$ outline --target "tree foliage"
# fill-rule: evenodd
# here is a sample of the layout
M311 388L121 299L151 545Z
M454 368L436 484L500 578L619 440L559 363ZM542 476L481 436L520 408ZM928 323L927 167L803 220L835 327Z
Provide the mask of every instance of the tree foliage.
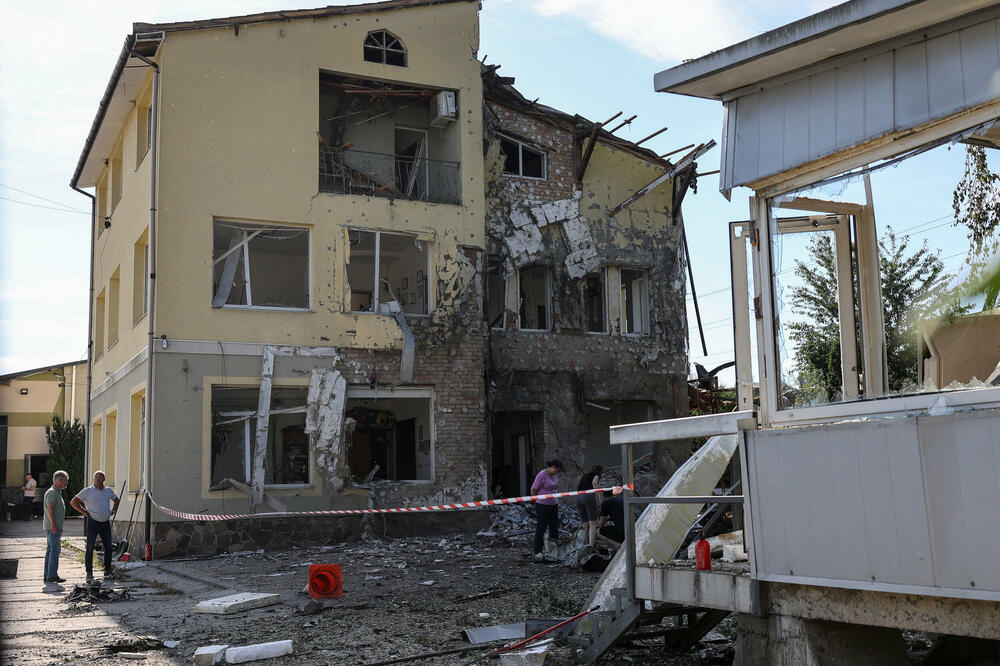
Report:
M970 282L973 291L979 290L985 296L983 311L1000 306L1000 289L996 277L998 268L994 263L1000 250L1000 236L997 232L1000 221L1000 176L989 169L985 148L981 146L967 145L964 173L953 193L953 208L956 224L967 227L970 251L967 263L970 267Z
M897 237L890 227L879 241L882 296L885 328L889 391L897 392L916 381L917 359L917 326L920 321L954 311L954 296L948 285L951 276L945 274L942 260L924 243L914 251L907 237ZM789 300L793 312L803 318L788 325L789 336L796 346L796 369L799 387L798 404L812 404L839 400L842 389L840 335L836 261L831 235L823 234L812 239L808 247L808 261L796 260L794 271L801 284L790 290ZM860 349L860 317L856 316L855 338ZM852 275L856 275L855 264L852 257ZM853 283L852 290L856 293L857 285Z
M58 416L53 416L50 424L45 426L45 434L48 445L49 453L47 468L50 475L59 470L65 470L69 475L68 496L72 497L87 484L84 467L85 449L85 427L77 418L70 422L62 419Z

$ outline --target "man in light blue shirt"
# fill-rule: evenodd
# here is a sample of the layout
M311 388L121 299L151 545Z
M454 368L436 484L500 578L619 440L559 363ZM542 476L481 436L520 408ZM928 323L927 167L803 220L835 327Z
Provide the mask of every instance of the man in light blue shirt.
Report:
M106 477L103 471L97 470L93 476L93 484L81 490L70 502L71 506L86 517L86 535L85 564L87 580L93 579L93 557L97 536L101 537L104 555L104 570L106 578L112 577L112 560L113 550L110 517L118 511L119 500L113 488L106 487L104 483Z

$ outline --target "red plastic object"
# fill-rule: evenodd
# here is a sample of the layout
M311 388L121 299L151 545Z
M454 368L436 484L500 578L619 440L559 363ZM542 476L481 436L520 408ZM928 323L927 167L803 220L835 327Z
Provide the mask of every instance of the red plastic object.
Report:
M311 564L308 570L308 592L310 597L314 599L323 598L341 598L343 581L341 565L337 564Z
M697 541L695 545L695 565L697 570L711 570L711 548L709 542L703 538Z
M125 562L131 561L130 560L130 555L128 552L124 552L120 558L120 561Z
M152 553L152 544L145 544L144 556L144 560L149 561L153 560Z

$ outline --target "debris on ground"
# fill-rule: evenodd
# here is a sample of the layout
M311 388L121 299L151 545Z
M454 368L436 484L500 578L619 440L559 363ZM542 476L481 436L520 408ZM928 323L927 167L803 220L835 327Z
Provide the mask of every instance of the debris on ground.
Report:
M70 602L83 601L94 603L119 601L132 599L132 595L127 587L120 587L116 588L112 586L105 587L100 580L94 580L89 582L75 585L73 590L66 597L66 601Z
M228 645L210 645L197 648L193 658L195 666L212 666L221 662L225 659L225 655Z
M240 663L278 657L294 653L291 639L229 648L225 652L226 662L231 664Z
M230 614L280 603L280 595L267 593L239 593L228 596L204 601L197 604L194 609L197 613L220 614Z

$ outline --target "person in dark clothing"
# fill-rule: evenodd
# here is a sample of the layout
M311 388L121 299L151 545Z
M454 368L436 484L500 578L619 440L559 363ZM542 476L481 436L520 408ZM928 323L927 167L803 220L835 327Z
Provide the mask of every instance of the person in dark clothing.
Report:
M583 495L578 495L575 500L581 523L581 529L586 533L586 544L593 546L595 541L598 528L598 502L596 492ZM577 490L582 491L591 490L598 487L603 469L600 465L593 467L591 471L584 474L580 479Z
M606 496L601 506L600 513L600 517L598 522L600 535L614 542L619 546L624 540L624 531L625 525L623 500L621 495L610 497Z

